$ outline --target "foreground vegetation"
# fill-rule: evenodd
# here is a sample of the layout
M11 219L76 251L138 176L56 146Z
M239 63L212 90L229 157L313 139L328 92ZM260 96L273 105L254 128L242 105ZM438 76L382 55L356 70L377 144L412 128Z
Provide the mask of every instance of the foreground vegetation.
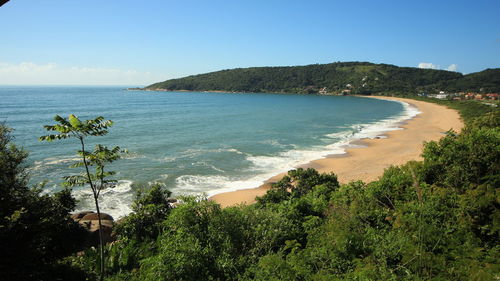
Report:
M387 169L379 180L369 183L359 181L341 185L334 174L320 174L312 169L291 171L254 205L225 208L203 198L185 197L182 204L173 209L167 200L170 193L157 184L138 193L133 208L134 212L116 226L116 241L106 246L106 280L494 280L500 278L500 214L499 210L500 198L500 114L497 110L475 118L468 116L467 127L460 133L450 132L439 141L426 143L423 154L425 160ZM0 248L4 254L0 263L0 271L7 276L15 276L17 280L73 280L96 279L95 265L99 258L99 251L93 248L84 249L83 254L72 254L79 246L75 242L80 229L67 216L75 204L68 190L52 196L40 195L39 190L28 189L23 164L26 154L12 144L8 129L2 125L0 148L1 169Z
M151 90L161 89L165 90L210 91L218 91L280 93L315 93L322 92L336 94L346 91L350 94L389 94L393 95L416 94L423 92L430 93L437 93L441 91L448 91L453 92L468 91L485 93L500 92L500 69L488 69L480 72L464 75L460 73L441 70L423 69L408 67L401 67L385 64L376 64L365 62L338 62L329 64L318 64L303 66L281 67L263 67L241 68L220 71L168 80L150 85L145 88Z

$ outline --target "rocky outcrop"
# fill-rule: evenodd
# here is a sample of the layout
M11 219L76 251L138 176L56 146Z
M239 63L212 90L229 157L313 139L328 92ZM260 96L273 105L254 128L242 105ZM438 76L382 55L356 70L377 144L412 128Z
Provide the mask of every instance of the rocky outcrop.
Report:
M88 211L71 214L71 218L77 222L88 231L88 235L83 243L87 246L99 246L99 217L96 212ZM108 243L114 241L112 234L114 224L114 220L112 216L105 213L100 213L103 236L103 242Z

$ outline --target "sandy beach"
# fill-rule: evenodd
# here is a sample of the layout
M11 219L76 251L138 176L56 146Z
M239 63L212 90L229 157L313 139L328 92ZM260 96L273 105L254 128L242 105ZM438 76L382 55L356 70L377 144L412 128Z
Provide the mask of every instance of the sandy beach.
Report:
M316 160L301 166L305 168L310 167L314 168L321 172L334 172L342 184L355 180L361 180L368 182L378 179L383 173L384 169L392 165L401 165L410 160L420 160L424 141L439 140L445 132L451 129L458 131L464 126L457 111L436 104L408 99L391 97L369 97L402 101L418 108L421 113L401 125L402 130L389 131L384 134L388 138L370 139L365 139L358 142L364 147L346 149L346 154L328 157ZM255 202L255 196L262 196L270 187L271 183L275 182L283 177L284 173L271 178L258 188L241 190L214 195L209 198L225 207L240 204L250 204Z

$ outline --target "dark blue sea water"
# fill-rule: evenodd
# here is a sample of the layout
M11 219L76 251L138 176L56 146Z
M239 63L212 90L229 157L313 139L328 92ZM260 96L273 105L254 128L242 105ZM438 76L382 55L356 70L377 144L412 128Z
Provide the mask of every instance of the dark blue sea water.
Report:
M118 217L129 212L135 186L161 182L176 194L214 194L218 192L259 186L263 181L276 174L327 155L342 153L352 140L377 136L385 131L397 129L397 123L414 116L417 111L403 103L365 98L351 97L304 95L255 94L181 92L159 92L129 91L115 87L12 87L2 86L0 90L0 119L15 129L15 142L30 152L29 161L32 183L48 180L47 193L60 189L61 177L77 171L67 168L75 159L75 152L79 147L76 139L71 139L49 143L38 142L37 138L46 133L41 126L55 123L52 119L55 114L66 116L72 113L83 119L94 118L101 115L116 122L107 136L88 139L89 145L100 143L107 145L116 145L129 150L130 154L125 158L114 163L110 168L117 171L118 186L102 192L103 211ZM75 196L80 200L79 209L85 209L91 205L89 188L74 188Z

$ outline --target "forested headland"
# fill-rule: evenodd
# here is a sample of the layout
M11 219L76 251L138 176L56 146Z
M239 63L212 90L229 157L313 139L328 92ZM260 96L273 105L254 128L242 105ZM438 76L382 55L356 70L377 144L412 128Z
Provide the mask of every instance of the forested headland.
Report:
M225 70L168 80L150 85L143 89L148 90L193 91L259 92L266 93L289 93L362 94L366 95L379 94L405 95L423 93L437 93L441 91L456 92L467 92L496 93L500 92L500 69L487 69L483 71L466 75L456 72L441 70L402 67L386 64L377 64L366 62L339 62L327 64L315 64L303 66L277 67L261 67L241 68Z

